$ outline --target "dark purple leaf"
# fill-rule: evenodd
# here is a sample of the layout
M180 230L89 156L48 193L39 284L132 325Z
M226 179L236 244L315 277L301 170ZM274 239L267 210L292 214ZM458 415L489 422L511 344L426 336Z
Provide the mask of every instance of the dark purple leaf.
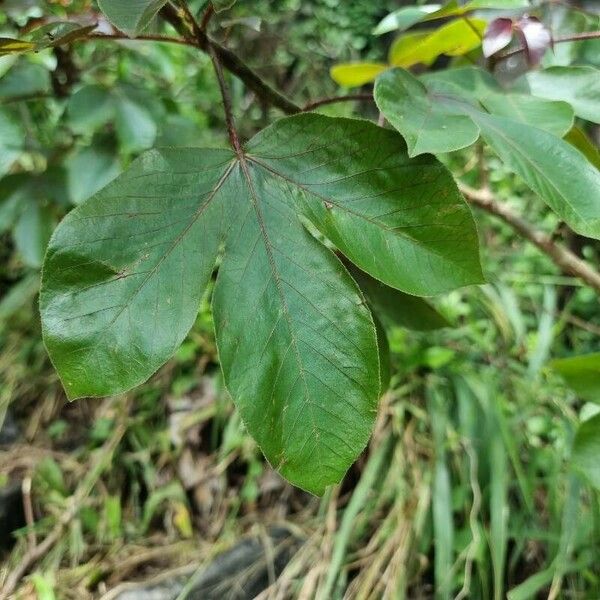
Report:
M511 42L513 34L513 21L509 18L497 18L490 22L487 27L485 32L482 46L484 55L486 58L495 54L507 46Z
M525 15L517 22L515 27L524 45L527 58L530 65L538 65L545 52L552 44L552 37L549 30L539 19Z

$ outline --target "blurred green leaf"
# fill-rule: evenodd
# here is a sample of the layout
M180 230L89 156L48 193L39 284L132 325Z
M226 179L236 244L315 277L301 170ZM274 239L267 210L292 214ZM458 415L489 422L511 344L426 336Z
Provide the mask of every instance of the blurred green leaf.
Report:
M19 157L23 151L24 135L21 125L11 112L4 110L0 106L0 177L6 174L10 169L13 164Z
M71 202L78 204L94 194L102 188L118 175L120 171L120 165L113 149L98 145L95 145L81 149L70 157L66 163L69 193Z
M67 119L69 124L75 132L83 134L89 134L94 132L114 118L114 106L110 91L106 88L99 85L84 85L71 96L68 102L67 109Z
M539 71L532 71L526 75L526 80L533 95L548 99L565 101L572 106L577 116L595 123L600 123L600 70L590 66L570 66L564 67L558 66Z
M167 0L98 0L98 6L115 27L133 37L141 33L150 23L161 8L166 4Z
M43 262L46 247L55 225L48 207L43 206L34 198L30 198L21 209L21 213L15 224L13 235L17 249L23 260L26 265L33 268L40 268Z
M47 24L32 31L29 37L31 41L35 44L35 50L38 51L50 47L55 47L69 44L81 38L85 37L95 29L98 25L94 24L83 26L79 23L69 22L53 22Z
M574 126L567 134L564 139L569 143L580 151L589 161L593 165L598 169L600 169L600 152L598 148L591 140L584 130L577 126Z
M394 31L403 31L409 28L413 25L423 20L428 15L437 11L441 8L441 4L426 4L419 6L412 6L404 7L386 16L377 26L373 31L373 35L382 35Z
M586 400L600 404L600 353L590 354L559 359L555 359L549 363L549 367L562 376L569 386L575 391L577 395Z
M232 7L236 2L236 0L211 0L211 2L216 12L220 12L228 9Z
M596 489L600 490L600 415L597 415L580 424L574 439L571 457L571 465L588 480Z

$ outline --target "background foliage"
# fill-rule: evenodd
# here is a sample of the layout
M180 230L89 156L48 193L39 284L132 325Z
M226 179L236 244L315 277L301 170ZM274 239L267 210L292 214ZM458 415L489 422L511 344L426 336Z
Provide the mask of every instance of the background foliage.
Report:
M21 433L0 451L0 491L31 478L35 525L6 535L3 574L19 565L34 535L40 540L53 531L75 495L79 508L19 589L24 598L98 598L124 581L148 579L151 574L188 564L201 565L246 534L263 535L273 525L284 524L300 538L299 549L271 590L273 597L335 598L426 597L522 598L539 597L600 597L598 472L597 361L574 365L565 358L597 352L600 323L597 292L562 273L546 256L516 236L512 229L482 212L477 214L487 285L459 290L435 299L437 326L408 331L393 317L387 324L391 361L390 390L382 399L371 445L341 483L319 500L290 486L267 466L223 389L208 303L205 298L193 329L173 359L146 385L125 397L68 404L42 345L37 310L39 271L50 234L62 216L122 172L141 151L154 146L227 146L218 90L208 58L188 47L137 41L95 42L43 49L37 53L0 56L0 389L0 405ZM335 81L324 76L328 68L360 61L381 62L391 45L401 55L394 31L371 35L398 2L278 1L251 0L221 14L213 25L215 34L300 104L340 92ZM573 234L532 193L514 169L480 144L444 156L453 173L474 187L486 176L496 197L597 266L599 243ZM73 16L96 8L89 2L4 1L0 3L0 34L16 39L42 15ZM235 110L242 136L250 137L278 115L232 78ZM538 15L564 33L598 30L598 16L551 3L540 8ZM544 56L544 63L600 65L598 39L562 45ZM372 102L323 106L326 115L378 117ZM580 121L588 154L594 157L596 129ZM440 57L435 67L468 63L468 59ZM600 107L598 97L586 106Z

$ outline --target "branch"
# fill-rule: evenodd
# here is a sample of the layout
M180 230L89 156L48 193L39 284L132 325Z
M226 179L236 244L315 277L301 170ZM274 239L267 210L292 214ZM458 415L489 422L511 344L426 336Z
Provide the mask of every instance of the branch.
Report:
M552 45L556 44L568 42L596 39L600 38L600 31L594 31L592 32L586 32L575 34L571 34L567 36L559 37L552 39ZM520 53L527 51L527 47L522 46L495 56L496 61L505 59Z
M373 95L370 93L359 93L347 95L320 99L307 103L302 109L302 111L311 111L321 106L340 102L351 101L373 101Z
M195 43L189 40L175 37L158 35L140 35L134 38L132 38L124 34L112 34L92 33L83 38L79 38L75 41L88 40L107 40L128 41L132 42L139 41L147 41L169 43L193 47L197 47Z
M242 80L249 89L266 102L278 108L287 114L295 114L301 112L301 108L265 82L258 74L249 67L233 52L210 38L201 28L195 20L189 21L186 14L167 4L160 13L191 45L195 45L205 53L210 54L212 48L222 66Z
M475 189L461 183L459 187L468 202L499 218L508 224L521 235L549 257L564 274L575 276L600 293L600 274L589 265L568 249L556 243L549 235L536 229L504 204L497 201L488 189Z

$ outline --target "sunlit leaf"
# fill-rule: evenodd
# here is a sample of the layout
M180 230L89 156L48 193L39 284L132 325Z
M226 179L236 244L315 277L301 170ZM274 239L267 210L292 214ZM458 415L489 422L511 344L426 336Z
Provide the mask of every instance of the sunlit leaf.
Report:
M0 37L0 56L28 51L35 49L35 44L31 42L9 38Z
M441 4L425 4L427 5L405 7L393 12L382 19L373 32L374 35L382 35L394 31L403 31L410 28L413 25L423 20L428 15L436 12L441 8Z
M414 63L414 48L424 40L429 37L430 33L426 31L410 32L402 35L396 38L390 47L388 59L391 65L406 68L411 67ZM434 62L435 56L433 58L424 62L428 66Z
M486 25L485 21L473 18L467 21L462 19L453 21L441 27L429 35L420 40L416 38L412 48L406 48L401 55L397 53L397 64L407 67L418 63L429 64L439 56L443 54L450 56L461 56L481 46L483 35Z
M334 81L340 85L346 87L357 87L373 81L382 72L389 67L381 63L349 63L336 65L331 68L330 74Z

